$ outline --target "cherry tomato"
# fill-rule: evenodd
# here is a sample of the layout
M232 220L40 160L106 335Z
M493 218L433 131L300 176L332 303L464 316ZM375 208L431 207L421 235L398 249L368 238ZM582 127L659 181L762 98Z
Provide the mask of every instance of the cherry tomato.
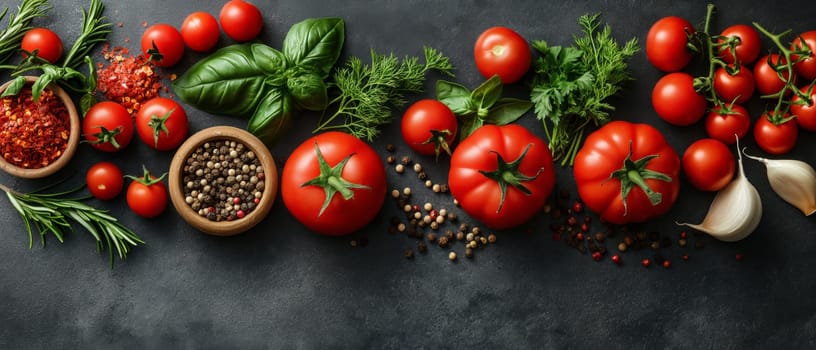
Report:
M810 92L810 98L812 103L808 104L806 100L797 95L792 98L791 103L790 111L795 117L795 119L799 127L809 131L816 131L816 88ZM807 95L808 86L805 86L800 90L803 95Z
M52 64L57 62L61 57L63 53L63 44L61 38L54 32L46 28L33 28L25 33L21 42L21 49L27 52L31 52L38 51L37 56L44 59Z
M410 106L404 113L401 124L401 131L403 138L407 145L417 152L424 155L438 155L443 151L450 155L452 143L455 139L457 131L457 119L451 110L444 104L436 100L426 99L417 102Z
M158 177L152 176L146 168L144 174L140 177L128 176L133 180L128 187L126 195L127 204L131 210L138 215L147 218L152 218L161 214L167 206L168 200L168 195L165 184L163 182L165 175Z
M739 44L735 45L736 57L740 64L744 65L748 65L755 62L760 53L761 47L761 39L759 33L754 27L743 24L738 24L727 27L720 35L723 37L719 40L719 44L725 42L725 38L734 37L739 38ZM720 46L718 54L722 60L729 64L734 64L734 54L727 45Z
M83 134L87 142L93 147L99 150L107 152L115 152L124 148L131 142L134 132L133 120L125 107L120 104L110 101L103 101L92 106L87 112L83 120Z
M260 34L263 24L263 19L260 10L254 5L248 2L241 0L229 0L222 8L219 17L221 26L226 34L235 41L241 42L248 41L255 38Z
M760 57L759 59L755 64L753 73L756 81L756 87L761 95L772 95L782 90L785 85L785 81L781 80L777 73L770 64L772 63L775 65L784 64L785 61L784 57L777 54L771 54ZM782 73L782 77L786 79L790 78L788 72L784 71Z
M181 105L172 99L161 97L155 97L142 104L136 116L136 130L140 138L144 143L153 148L160 151L165 151L177 148L186 138L188 134L188 120L186 112Z
M718 106L716 106L708 113L705 123L706 129L708 136L729 145L736 142L736 137L742 139L748 132L750 128L750 117L747 109L740 105L734 104L729 105L730 112L726 113Z
M487 29L478 37L474 49L474 55L477 68L484 78L488 79L495 75L499 75L503 84L509 84L519 81L529 69L532 62L532 52L526 40L516 32L509 28L498 26Z
M181 33L184 43L191 49L195 51L202 52L210 51L217 44L220 35L220 31L218 23L214 16L206 12L200 11L191 14L185 19L181 27Z
M698 140L691 144L684 153L682 159L683 170L690 183L696 188L703 191L717 191L725 187L733 178L735 171L736 164L735 159L727 145L715 139L706 138Z
M86 183L90 192L95 198L103 200L109 200L115 198L122 191L124 184L124 179L123 174L120 169L116 164L109 162L98 162L89 168L86 174Z
M652 93L652 103L655 110L660 117L667 122L674 125L684 126L693 124L702 118L706 110L707 103L705 97L697 93L694 88L693 83L694 78L689 74L681 72L675 72L663 76L656 84Z
M693 57L692 52L687 49L688 39L688 34L695 31L691 23L681 17L673 16L669 16L660 19L652 25L647 35L646 44L646 52L648 61L655 67L660 70L666 72L673 72L681 70L690 62Z
M283 168L281 183L281 192L283 201L286 207L295 218L310 230L325 235L345 235L361 229L372 221L379 213L385 199L386 189L386 175L384 165L376 151L368 144L349 134L335 131L323 133L306 140L291 153Z
M492 229L506 229L518 226L528 221L541 210L553 189L555 181L554 168L550 151L546 143L523 126L516 124L498 126L489 124L481 127L461 142L452 155L448 179L451 193L467 214Z
M718 96L723 100L730 103L736 103L743 104L750 100L755 90L755 81L750 69L744 66L740 66L739 72L732 76L726 69L721 67L716 70L714 75L713 86Z
M801 58L797 55L792 55L791 58L795 62L794 66L796 74L807 80L812 80L816 79L816 58L812 52L816 52L816 30L812 31L808 31L801 34L791 41L791 50L796 50L796 47L802 45L801 38L811 51L811 55L801 61L797 62L796 61Z
M143 53L153 61L158 67L171 67L178 63L182 58L184 53L184 40L181 34L176 28L168 24L159 23L151 26L146 29L141 38L141 46Z
M761 149L770 154L779 155L787 153L793 149L796 144L798 133L798 127L796 121L789 120L775 124L771 120L767 111L756 122L754 128L754 137L756 142ZM779 119L786 119L790 117L788 114Z

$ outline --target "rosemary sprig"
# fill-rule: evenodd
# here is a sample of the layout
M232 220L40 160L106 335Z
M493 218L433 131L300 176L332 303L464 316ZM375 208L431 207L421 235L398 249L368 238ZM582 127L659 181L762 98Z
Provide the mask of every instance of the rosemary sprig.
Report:
M421 64L417 57L405 57L401 60L392 54L381 55L371 50L371 65L365 65L358 57L351 57L343 68L337 70L333 76L333 84L339 91L339 95L330 101L329 105L336 105L337 109L330 117L324 118L314 132L336 129L344 130L361 139L372 141L381 133L380 127L392 121L392 108L399 108L408 102L404 95L408 93L422 93L426 73L430 70L435 70L452 77L453 67L446 56L435 49L428 47L424 47L425 64ZM343 119L342 124L333 124L339 118Z
M9 21L7 27L0 32L0 64L9 59L13 53L19 49L22 38L27 31L31 29L30 23L35 18L45 16L47 10L52 9L47 0L23 0L18 7L17 14L9 17ZM2 21L8 13L9 8L4 8L0 14L0 21Z
M42 193L38 191L26 193L17 192L0 183L0 190L4 191L15 210L21 215L29 237L29 248L33 248L33 227L39 232L42 245L45 246L45 236L49 233L53 234L60 242L64 242L65 233L73 233L72 221L82 226L96 239L97 249L100 253L107 247L110 256L111 268L114 263L114 249L120 259L124 260L131 248L144 243L132 230L122 224L114 217L108 214L108 211L95 208L81 202L82 198L70 198L66 196L76 192L82 188L56 193Z
M112 24L105 21L103 16L104 6L101 0L92 0L87 12L83 10L83 20L81 33L64 58L62 67L78 69L83 62L85 57L88 56L96 44L106 42L107 35L111 33Z

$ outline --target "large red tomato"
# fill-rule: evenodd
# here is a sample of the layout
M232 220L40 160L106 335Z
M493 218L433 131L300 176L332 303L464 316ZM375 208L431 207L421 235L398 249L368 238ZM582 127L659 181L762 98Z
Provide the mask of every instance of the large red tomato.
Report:
M543 207L554 186L555 178L551 153L546 143L522 126L513 124L502 126L486 125L479 128L458 145L452 156L448 180L451 193L468 215L494 229L506 229L520 225L527 221Z
M487 79L498 74L503 84L514 83L521 79L529 69L532 62L532 53L527 41L519 34L511 29L504 27L492 27L483 32L477 40L474 49L475 62L480 73Z
M654 23L647 34L646 45L646 52L648 61L654 66L660 70L666 72L673 72L681 70L690 62L693 57L692 52L687 48L688 42L688 35L695 32L691 23L684 19L676 16L668 16L661 19Z
M589 209L599 214L604 221L616 224L645 221L668 212L676 201L680 186L679 175L681 166L678 154L667 142L662 134L655 128L646 124L636 124L624 121L613 121L589 135L584 145L577 154L574 165L574 174L580 197Z
M386 177L384 164L371 146L351 135L341 132L327 132L315 136L305 141L292 152L283 168L281 184L282 199L289 212L300 222L312 231L327 235L344 235L359 230L371 222L379 213L385 198L386 188Z

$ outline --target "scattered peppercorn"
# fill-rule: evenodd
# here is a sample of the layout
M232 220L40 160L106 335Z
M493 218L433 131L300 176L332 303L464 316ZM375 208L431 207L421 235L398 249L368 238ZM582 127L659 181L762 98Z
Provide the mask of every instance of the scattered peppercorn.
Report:
M735 260L739 262L743 260L743 254L739 253L738 253L736 254L735 255Z
M457 254L455 252L451 251L448 256L450 261L456 261L457 257Z
M396 150L396 148L394 144L389 143L389 144L386 145L386 150L389 152L395 152Z
M670 268L671 264L672 263L668 260L664 260L662 264L664 268Z
M474 254L473 249L468 247L468 248L465 249L465 256L468 258L473 258Z
M404 253L404 257L407 259L413 259L414 257L414 253L413 249L407 248Z
M404 165L402 164L397 164L395 167L395 171L400 174L402 174L404 171Z
M649 258L644 258L643 260L642 258L641 265L644 267L649 267L651 264L651 260L647 259Z
M390 155L386 157L386 161L387 163L392 165L396 163L396 158L392 155Z
M612 256L611 259L612 262L618 265L621 265L622 263L622 258L617 254L616 254Z

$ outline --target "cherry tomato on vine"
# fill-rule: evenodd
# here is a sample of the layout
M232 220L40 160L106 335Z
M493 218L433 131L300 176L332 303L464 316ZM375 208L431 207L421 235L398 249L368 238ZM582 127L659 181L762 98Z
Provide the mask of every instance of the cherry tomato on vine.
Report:
M155 217L161 214L167 206L168 200L168 195L166 187L163 181L166 174L159 177L152 176L148 170L144 169L143 175L139 177L127 176L133 180L128 187L126 195L127 203L130 209L138 215L147 218Z
M109 162L98 162L90 167L86 174L86 184L90 192L95 198L103 200L113 199L121 193L124 185L124 179L123 174L120 169L116 164Z
M416 102L405 111L401 123L401 131L403 138L407 145L420 154L438 156L443 151L449 155L451 154L452 144L455 139L457 131L457 119L448 106L434 99L425 99Z
M648 61L659 70L666 72L673 72L681 70L690 62L693 57L692 52L687 48L688 42L688 34L695 31L691 23L681 17L673 16L669 16L660 19L652 25L647 35L646 44L646 52Z
M685 151L682 158L683 171L690 183L696 188L703 191L717 191L725 187L733 178L735 172L736 164L735 159L727 145L715 139L705 138L707 139L700 139L691 144Z
M474 51L475 62L479 71L486 80L498 74L503 84L509 84L519 81L529 69L532 62L532 53L530 47L525 39L511 28L497 26L485 30L478 38L475 44Z
M171 99L163 97L155 97L142 104L136 115L135 123L137 132L140 138L144 143L153 148L160 151L165 151L177 148L186 138L188 134L188 120L186 112L180 104Z
M816 88L810 92L810 99L812 103L808 104L806 100L797 95L792 98L790 109L791 114L795 116L795 119L799 127L809 131L816 131ZM803 95L807 95L808 86L805 86L800 90Z
M754 27L743 24L738 24L730 26L723 30L720 35L724 38L718 40L720 44L724 43L728 37L735 37L739 38L739 43L735 47L735 53L731 51L728 45L719 46L718 56L724 61L729 64L734 64L734 54L741 65L748 65L754 63L761 52L761 38L758 31Z
M206 12L198 11L190 14L184 21L181 27L181 33L184 43L192 50L200 52L205 52L211 50L217 43L219 39L220 33L219 25L214 16Z
M791 41L791 50L796 50L797 46L802 45L800 38L804 40L804 44L809 48L811 53L809 57L803 59L802 61L796 62L799 57L798 55L792 55L791 59L795 62L794 67L796 73L803 78L807 80L812 80L816 79L816 55L813 54L816 52L816 30L812 31L808 31L801 34Z
M54 32L46 28L33 28L26 32L23 37L21 43L21 49L27 52L31 52L38 51L37 56L44 59L52 64L57 62L62 57L63 51L63 44L61 38Z
M141 38L141 46L143 53L155 63L158 67L171 67L178 63L182 58L184 53L184 40L180 32L174 27L168 24L159 23L151 26L146 29Z
M92 106L87 112L83 120L83 134L87 142L93 147L99 150L107 152L115 152L124 148L131 142L134 132L133 120L125 107L118 103L110 101L103 101Z
M753 73L756 81L756 88L761 95L772 95L782 90L785 85L785 81L781 80L779 76L772 66L772 65L783 65L785 61L784 57L777 54L771 54L760 57L755 64ZM789 75L786 71L782 71L782 77L785 79L790 79Z
M765 112L756 122L754 128L754 137L757 144L761 149L770 154L779 155L787 153L793 149L796 144L798 136L798 127L796 122L788 115L778 118L782 120L789 119L785 121L781 121L776 124L769 118L769 112Z
M695 91L693 84L694 78L689 74L682 72L675 72L663 76L656 84L652 93L652 103L656 112L662 119L671 124L680 126L684 126L693 124L702 118L706 110L707 104L706 98Z
M740 105L734 104L729 105L730 113L723 112L720 106L715 106L708 114L706 118L705 125L708 136L729 145L736 142L735 134L740 140L749 132L751 120L747 109Z
M736 103L743 104L750 100L755 90L755 80L751 70L746 67L741 65L737 74L731 75L726 68L721 67L716 70L714 75L713 86L716 93L723 101L730 103Z
M219 19L221 26L226 34L235 41L242 42L252 40L260 34L263 24L263 18L259 9L254 5L248 2L241 0L230 0L224 4L219 15Z

